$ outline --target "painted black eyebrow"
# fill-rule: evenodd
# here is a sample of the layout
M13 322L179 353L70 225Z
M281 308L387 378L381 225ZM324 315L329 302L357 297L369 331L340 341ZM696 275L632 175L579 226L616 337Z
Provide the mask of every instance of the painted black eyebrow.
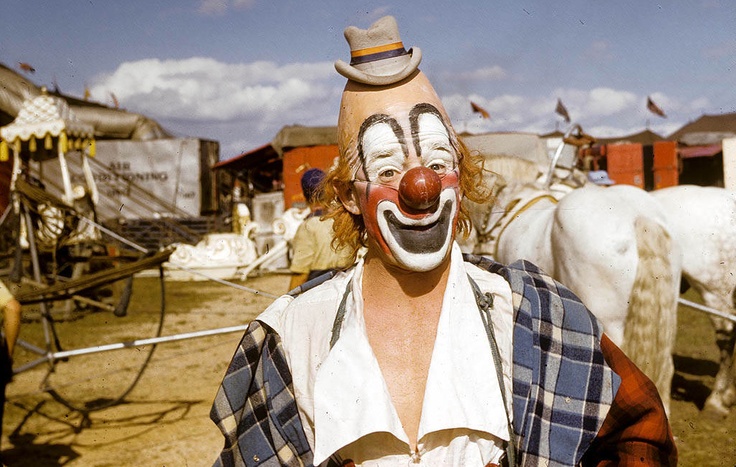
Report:
M360 160L364 176L367 181L368 177L366 171L366 160L363 148L363 136L368 129L377 124L385 123L389 125L400 144L404 153L404 158L408 157L406 147L406 143L402 128L396 119L386 114L374 114L365 119L360 128L358 135L358 156Z
M435 115L442 124L446 131L449 137L451 133L449 128L445 122L443 116L436 107L428 103L419 103L410 110L409 116L412 138L416 153L421 158L421 150L419 138L419 126L418 122L420 117L425 114L430 114Z

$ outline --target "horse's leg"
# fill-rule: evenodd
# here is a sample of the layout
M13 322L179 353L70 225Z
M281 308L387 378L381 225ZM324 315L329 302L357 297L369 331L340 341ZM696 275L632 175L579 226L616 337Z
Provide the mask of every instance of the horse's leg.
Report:
M734 350L736 342L736 332L734 332L733 326L722 326L727 320L719 318L713 318L712 320L716 329L716 341L719 351L719 370L715 377L714 386L711 393L708 397L705 404L705 410L719 416L724 417L728 415L730 407L736 403L736 384L734 373L736 370L734 363Z
M736 341L736 331L733 326L732 322L719 318L713 318L714 325L716 329L716 341L719 351L720 363L718 372L715 378L713 391L706 401L706 408L713 409L723 415L727 415L729 410L736 402L736 365L734 364Z
M713 389L706 401L704 410L719 416L728 416L729 408L736 403L736 382L734 378L734 372L736 368L734 364L734 352L736 341L736 330L733 322L719 317L712 316L711 320L714 327L719 355L719 368L715 378ZM731 301L732 296L725 300L723 295L710 290L699 290L706 306L723 311L734 312L734 305Z
M731 340L732 356L730 362L730 373L729 384L724 394L724 401L728 407L733 407L736 403L736 330L733 330L731 336Z
M714 382L713 388L705 403L704 410L718 417L726 416L729 412L729 407L736 403L736 381L733 376L736 370L734 350L736 342L736 327L733 322L716 316L710 316L715 331L716 343L719 353L718 362L719 366ZM728 289L732 289L733 285L707 277L712 280L705 282L693 278L689 280L695 289L701 296L705 306L727 313L736 315L736 306L734 293L728 293Z
M736 280L732 274L736 264L736 196L727 190L711 187L681 186L651 192L664 206L668 213L668 217L683 251L683 273L693 288L699 292L705 305L722 312L736 315ZM712 321L716 332L716 341L719 351L719 367L713 390L706 401L704 410L719 415L727 415L729 406L736 404L736 382L734 376L736 369L734 351L734 324L730 321L713 317Z

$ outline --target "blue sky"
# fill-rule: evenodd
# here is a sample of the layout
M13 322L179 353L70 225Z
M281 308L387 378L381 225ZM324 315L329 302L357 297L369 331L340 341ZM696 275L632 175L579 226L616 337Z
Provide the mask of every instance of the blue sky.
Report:
M333 69L335 59L349 60L349 49L342 32L349 24L364 28L380 17L389 13L397 18L405 47L421 47L424 57L420 68L429 76L442 99L458 131L527 131L543 133L568 127L554 110L558 98L562 100L574 121L596 136L621 136L648 128L665 136L702 115L736 112L736 3L731 0L629 1L582 0L553 2L546 0L404 1L392 3L348 0L165 0L105 0L73 1L3 0L0 33L0 62L12 68L25 61L37 70L26 76L38 85L57 86L64 93L81 98L88 87L94 100L111 106L113 93L123 108L150 116L176 135L217 140L221 143L221 158L226 159L268 143L283 125L335 125L343 79ZM668 114L666 120L647 111L645 104L648 95ZM471 111L470 100L491 112L488 121Z

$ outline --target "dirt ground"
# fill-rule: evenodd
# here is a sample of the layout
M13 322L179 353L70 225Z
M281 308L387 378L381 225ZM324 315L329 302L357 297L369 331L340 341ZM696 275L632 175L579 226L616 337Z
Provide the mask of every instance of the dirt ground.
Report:
M242 332L231 333L158 344L139 382L122 403L104 409L91 411L87 417L65 406L40 389L47 371L45 364L19 374L9 386L2 436L2 457L7 466L206 466L212 464L222 445L221 435L209 418L211 403ZM712 384L716 369L716 352L709 320L701 313L681 308L680 330L675 358L677 373L673 386L672 426L678 441L682 466L735 466L736 462L736 408L727 419L713 420L703 415L700 410ZM165 336L246 324L271 302L272 298L210 282L168 283L166 287L166 313L161 334ZM60 364L57 372L49 376L49 382L68 400L78 404L102 402L121 393L144 363L151 345L123 349L72 358ZM115 318L109 312L61 319L58 327L59 339L69 347L104 344L148 337L156 334L159 293L156 280L136 279L129 317ZM248 280L237 284L274 295L286 292L289 276L276 274ZM31 311L26 313L21 338L42 346L43 330ZM20 348L16 354L16 367L36 357L30 352Z
M39 389L46 372L46 364L18 375L8 387L6 410L3 426L2 453L4 463L10 466L204 466L212 464L222 445L221 433L209 419L209 411L220 382L242 332L230 333L159 344L140 380L122 404L90 413L88 419L61 404ZM211 282L166 283L166 313L162 335L166 336L246 324L265 308L273 299ZM155 336L155 324L143 319L139 308L158 313L158 283L152 279L137 280L128 317L116 318L107 313L104 322L87 323L98 316L88 316L68 323L71 330L60 330L62 344L82 333L91 339L89 346ZM142 364L150 346L145 346L70 358L69 363L76 369L83 365L94 369L92 384L110 389L110 394L99 393L100 398L117 396L130 383ZM99 399L76 373L66 379L53 375L55 387L74 403ZM288 275L272 275L248 280L241 285L275 295L283 293L288 289ZM21 338L43 340L39 322L24 323ZM16 356L16 365L30 358L20 347ZM135 329L117 333L118 329L127 327L130 318ZM78 365L77 359L88 360Z

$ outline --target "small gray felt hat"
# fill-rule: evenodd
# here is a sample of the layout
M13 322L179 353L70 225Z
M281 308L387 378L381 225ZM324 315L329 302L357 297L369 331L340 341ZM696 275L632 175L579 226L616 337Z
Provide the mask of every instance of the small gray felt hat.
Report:
M349 64L341 60L336 61L335 68L340 74L349 79L360 83L380 86L393 84L406 78L416 71L421 60L421 50L416 47L406 50L401 40L395 18L391 16L386 16L376 21L368 30L363 30L353 26L346 28L344 32L345 37L351 49L351 60Z

